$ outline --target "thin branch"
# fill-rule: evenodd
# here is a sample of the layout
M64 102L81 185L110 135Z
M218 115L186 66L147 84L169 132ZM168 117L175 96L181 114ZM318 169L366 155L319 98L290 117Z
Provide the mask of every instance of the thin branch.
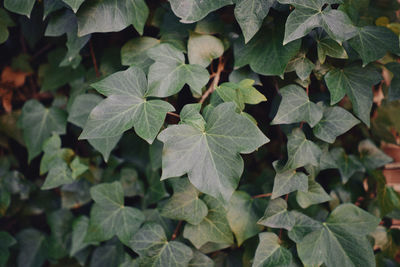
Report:
M253 196L251 197L254 199L258 198L271 197L272 195L272 193L264 193L266 194L261 194Z
M212 73L210 77L214 79L213 80L209 87L204 93L201 98L199 102L200 103L202 104L207 98L216 88L218 86L221 74L224 69L225 65L225 62L221 56L219 59L219 63L217 68L217 72L215 73ZM213 75L215 74L215 76Z
M101 75L98 68L96 59L93 47L92 41L90 38L89 43L90 51L94 67L96 75L96 77L100 77Z
M52 47L54 45L51 43L49 43L46 45L33 55L30 60L33 61L42 54Z
M175 240L179 233L180 229L182 225L182 221L183 223L182 219L180 222L179 220L177 227L175 229L174 233L172 234L171 241Z
M175 117L180 119L180 115L172 112L167 112L168 115Z

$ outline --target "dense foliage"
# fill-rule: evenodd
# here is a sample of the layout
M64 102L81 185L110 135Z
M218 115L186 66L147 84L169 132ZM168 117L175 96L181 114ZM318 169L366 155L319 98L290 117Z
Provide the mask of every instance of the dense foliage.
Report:
M399 166L380 148L390 145L395 150L400 142L400 10L395 0L34 0L0 0L0 95L2 103L0 118L0 266L38 267L43 266L91 266L95 267L158 266L316 266L339 267L397 266L400 233L393 219L400 219L400 196L388 183L383 168Z

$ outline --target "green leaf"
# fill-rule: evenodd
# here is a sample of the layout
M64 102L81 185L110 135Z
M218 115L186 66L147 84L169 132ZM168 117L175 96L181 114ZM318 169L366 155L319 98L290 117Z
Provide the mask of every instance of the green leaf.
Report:
M8 27L15 26L15 25L13 21L6 10L0 8L0 44L3 43L8 40L9 34ZM13 65L12 67L14 69L15 69Z
M284 267L286 266L290 266L292 262L292 256L291 252L287 249L281 246L279 238L276 234L264 232L259 234L260 243L257 248L256 253L254 258L253 267L267 267L280 266Z
M375 260L372 248L365 235L373 231L379 223L379 219L364 211L352 204L342 204L335 209L330 215L326 222L321 224L319 229L308 234L297 244L298 254L304 265L319 265L324 263L328 266L375 266ZM357 244L357 246L349 245L351 244Z
M154 47L160 43L160 40L150 37L143 36L145 37L141 37L135 38L129 41L122 46L121 51L121 57L122 65L127 66L135 66L143 69L143 70L147 69L153 62L153 60L147 56L147 52L150 48Z
M222 205L219 201L207 195L203 199L208 207L208 214L200 224L196 225L186 224L184 228L183 235L186 239L190 240L193 245L197 248L199 248L208 242L227 244L233 244L233 235L226 217L226 211Z
M280 103L278 111L271 123L272 125L281 124L288 124L305 121L310 124L311 127L314 127L321 119L323 115L323 111L321 107L310 101L308 96L304 90L300 87L296 85L289 85L280 89L279 91L282 97L281 103Z
M134 235L130 242L130 247L141 256L139 259L139 266L149 266L153 267L172 266L182 267L187 266L193 255L192 249L180 242L174 241L167 241L165 233L163 229L160 225L153 223L147 223Z
M187 173L190 181L197 189L218 199L227 202L236 188L243 170L243 160L238 153L250 153L270 140L248 119L236 113L234 103L223 103L214 108L206 119L206 125L204 131L190 125L184 124L171 126L161 132L158 138L164 143L162 169L162 180L172 177L178 177Z
M197 64L203 67L207 67L211 63L213 59L220 57L224 52L224 46L223 42L219 39L213 36L214 35L201 34L194 32L190 32L188 43L188 58L190 64Z
M319 123L314 126L313 130L313 134L318 138L326 142L330 143L334 143L336 138L349 130L360 122L350 113L344 109L340 107L334 106L336 107L325 107L324 109L323 116Z
M188 84L196 93L201 94L202 87L206 85L209 79L209 75L207 70L199 65L185 64L185 59L184 55L181 51L169 44L161 44L148 50L147 55L156 62L150 66L148 77L149 81L149 91L147 95L161 97L165 97L176 94L182 89L185 84Z
M48 174L44 183L41 188L42 190L46 190L56 188L62 185L69 184L73 183L76 179L73 177L71 169L67 166L69 165L63 161L59 160L58 160L51 162L56 166L52 166L48 173Z
M307 80L315 66L306 56L306 52L300 52L297 56L290 60L285 71L286 72L290 72L295 71L297 76L303 81Z
M313 28L322 27L332 39L340 43L351 38L356 34L356 30L347 14L339 10L333 9L329 6L324 9L323 8L325 4L329 4L340 3L340 0L318 0L314 1L296 0L277 0L283 4L291 4L296 8L289 16L286 22L284 44L286 44L307 35Z
M296 211L291 211L291 213L295 220L295 223L291 230L288 233L289 238L295 242L298 243L307 235L311 233L320 229L321 228L321 224L320 222L315 220L300 212Z
M68 121L82 128L84 128L90 113L104 98L94 94L83 94L77 96L71 106L68 118ZM119 141L122 136L116 136L114 137L98 138L88 139L88 142L97 150L103 155L105 161L107 161L111 152Z
M268 14L270 9L276 1L274 0L240 0L235 2L236 4L234 12L236 20L237 20L242 30L246 43L249 42L258 31L261 27L264 19Z
M279 29L272 30L266 29L261 29L257 35L247 44L245 45L241 39L234 43L234 59L235 57L234 67L239 68L248 64L254 72L264 75L283 75L289 61L298 53L302 41L297 41L284 46L282 45L283 37L283 32Z
M387 164L392 162L393 160L392 158L387 155L381 150L370 140L366 139L366 140L361 141L358 146L358 150L360 154L360 159L364 166L367 170L373 170L382 167Z
M4 231L0 231L0 266L6 266L10 254L8 248L16 244L17 242L10 234Z
M32 10L35 3L35 0L5 0L4 3L4 7L10 11L21 15L26 15L29 19Z
M374 68L368 67L362 68L356 65L352 65L343 69L335 69L328 72L325 76L325 81L330 92L331 96L331 105L336 104L347 94L351 101L353 106L353 111L368 127L370 124L370 113L372 106L373 97L372 86L380 82L381 76Z
M158 202L164 198L169 196L165 188L164 182L160 181L160 174L156 171L147 170L146 178L149 185L148 189L146 193L145 198L146 203L151 204L157 203Z
M25 266L28 267L38 267L43 265L47 257L48 244L46 240L46 236L42 233L35 229L30 228L26 228L17 234L16 237L19 247L19 251L17 259L17 263L19 267Z
M283 228L287 230L291 230L295 223L295 219L291 212L287 211L287 202L281 198L270 200L270 201L266 210L263 216L257 223L268 227L275 228Z
M332 199L326 192L319 183L310 178L308 180L308 190L309 191L305 192L298 191L296 195L296 199L299 205L304 209L305 209L312 205L326 202L332 200Z
M72 10L76 13L81 5L83 4L85 0L61 0L65 3L72 8Z
M313 142L308 140L303 132L300 128L295 128L290 135L288 135L287 149L288 159L284 166L282 168L280 164L276 164L275 170L280 171L293 170L297 168L302 167L308 164L315 166L319 166L319 160L321 156L322 152L320 148Z
M180 113L180 124L183 124L190 125L202 131L206 130L205 129L205 125L206 123L202 115L199 113L201 109L202 105L200 104L186 104L182 109Z
M192 23L200 20L206 16L207 14L226 5L234 4L232 0L206 0L202 1L182 0L170 0L171 7L176 16L181 17L181 22L186 23Z
M335 148L330 151L330 153L339 171L343 183L347 183L351 176L357 172L363 172L366 170L365 169L361 162L353 155L347 155L343 148Z
M69 161L74 154L74 153L71 149L61 148L61 141L60 137L56 134L54 134L44 142L43 147L44 154L41 160L40 165L40 175L44 174L50 170L53 166L53 165L57 165L57 161L65 161L65 162Z
M72 176L75 180L77 178L84 173L89 169L88 165L86 163L82 162L81 158L77 157L75 157L70 164L70 167L72 171Z
M385 27L375 26L367 26L358 28L357 35L348 42L354 50L355 49L362 59L363 61L363 66L365 66L369 63L379 59L383 57L388 51L394 52L399 51L399 38L389 29Z
M38 155L39 155L42 150L42 146L45 140L53 133L64 134L66 130L66 112L54 107L49 108L45 108L41 103L36 100L29 100L23 105L22 112L20 119L24 140L28 150L28 160L30 161Z
M119 266L124 262L125 262L128 257L121 243L108 243L104 245L96 248L93 253L91 259L90 263L90 267L100 267ZM131 266L132 267L136 265Z
M199 191L192 185L190 184L189 179L185 178L183 179L174 179L171 181L174 189L174 194L167 202L162 208L161 215L168 218L178 220L182 220L186 221L191 224L196 225L200 223L208 213L208 209L206 205L199 197Z
M72 230L71 247L69 253L71 257L75 255L80 251L92 244L99 244L97 243L88 243L84 241L84 239L86 235L89 224L89 220L90 219L85 216L81 216L77 218L73 222L72 226Z
M343 46L338 43L330 38L329 37L325 37L321 39L317 39L317 46L318 58L321 64L325 63L326 56L329 56L333 58L345 59L349 58L348 57L347 53Z
M144 221L145 217L141 211L135 208L124 206L124 195L122 186L120 182L116 182L112 183L105 183L94 186L91 188L90 193L95 203L91 209L89 229L85 239L86 242L93 241L100 241L107 240L116 235L124 244L128 243L132 236L139 228Z
M77 13L78 23L78 36L83 36L95 32L117 32L122 30L132 24L139 34L142 35L145 23L149 14L149 10L144 0L96 0L92 1L85 1Z
M68 210L63 209L59 209L47 215L47 222L50 227L51 231L51 235L48 240L49 244L48 253L48 257L52 259L60 259L68 255L68 249L71 239L71 228L72 222L74 218L72 213Z
M298 172L294 170L287 170L289 171L277 172L275 177L274 180L273 192L271 198L277 198L283 195L288 194L297 190L304 191L302 192L307 192L308 188L307 179L307 175L306 175L302 172Z
M239 109L243 110L246 104L259 104L260 102L267 101L266 97L262 94L255 88L253 86L255 80L246 79L237 83L227 82L222 84L216 88L216 91L221 98L226 102L235 102Z
M99 92L107 96L107 98L98 104L91 112L82 133L79 138L82 139L108 138L119 136L127 130L134 127L137 134L149 143L152 143L163 123L167 112L175 110L168 102L157 100L147 100L148 92L146 78L144 73L140 68L132 67L127 70L115 73L100 81L91 85Z
M255 204L253 199L246 192L240 191L236 191L232 196L230 200L227 212L226 217L233 232L237 241L238 246L242 245L244 241L254 236L261 231L261 227L257 225L258 216Z

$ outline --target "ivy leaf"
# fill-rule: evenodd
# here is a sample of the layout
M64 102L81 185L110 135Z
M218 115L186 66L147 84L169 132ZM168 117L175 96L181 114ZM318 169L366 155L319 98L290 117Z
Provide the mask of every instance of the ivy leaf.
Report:
M181 17L181 22L186 23L192 23L200 20L206 16L207 14L226 5L234 4L232 0L206 0L202 1L182 0L170 0L171 7L176 16Z
M207 67L211 63L213 59L220 57L224 52L224 46L223 42L219 39L213 36L214 35L201 34L194 32L190 32L189 36L188 45L188 56L190 64L197 64L203 67Z
M302 172L298 172L294 170L287 170L289 171L277 172L275 177L274 180L273 192L271 198L274 199L286 194L288 194L297 190L300 190L304 192L307 192L308 188L307 179L307 175L306 175Z
M107 138L119 136L127 130L134 127L137 134L151 144L155 138L165 119L166 113L175 109L169 103L159 100L146 100L148 93L145 74L140 68L132 67L127 70L115 73L100 81L92 85L99 92L107 96L107 98L98 104L91 112L79 139L84 139Z
M342 204L333 211L325 223L320 224L320 228L306 235L301 241L297 243L297 249L300 258L305 265L319 265L324 263L328 266L375 266L375 260L373 250L365 235L373 231L379 223L380 219L377 218L352 204ZM349 244L357 244L357 246L349 246Z
M289 16L286 22L284 44L286 44L302 37L308 34L313 28L322 27L327 32L330 37L340 43L351 38L356 34L356 30L347 14L339 10L330 9L330 5L324 9L323 8L325 4L331 4L340 3L340 0L319 0L315 1L293 0L277 0L282 4L291 4L296 8Z
M208 207L208 214L200 224L196 225L186 224L184 228L183 235L186 239L190 240L193 245L198 249L202 246L208 242L218 243L225 244L233 244L233 236L226 217L226 211L222 205L219 201L207 195L203 199Z
M42 190L46 190L56 188L62 185L69 184L73 183L75 180L73 177L71 170L68 166L68 164L61 160L57 160L52 162L54 164L49 171L49 172L44 183L41 188Z
M162 180L172 177L178 177L187 173L190 181L196 188L202 192L213 196L222 201L227 202L236 188L243 170L243 160L238 153L250 153L270 140L248 119L236 113L234 103L223 103L214 108L206 119L205 129L201 130L190 125L184 124L171 126L161 132L158 138L164 143L162 163Z
M367 139L360 142L358 146L358 150L360 154L361 161L366 169L369 170L373 170L382 167L387 164L392 162L393 160L392 158L387 155L375 145L372 141Z
M303 81L304 81L309 78L310 75L315 66L306 56L306 52L300 52L297 56L290 60L285 71L290 72L295 71L297 76Z
M323 115L323 111L321 107L310 101L308 96L304 90L300 87L296 85L289 85L280 89L279 91L282 97L281 103L280 103L278 111L271 123L272 125L281 124L288 124L305 121L309 123L311 127L314 127L321 119Z
M208 209L206 205L199 197L199 192L195 187L190 184L189 180L185 178L185 179L172 179L172 185L174 189L174 194L162 208L161 215L168 218L178 220L184 220L191 224L195 225L199 224L208 213Z
M206 85L209 79L209 75L207 70L199 65L185 64L185 59L184 55L181 51L169 44L161 44L148 50L147 55L156 62L150 66L149 73L149 90L148 95L152 96L165 97L176 94L182 89L185 84L188 84L196 93L201 94L202 87Z
M77 14L77 12L79 8L83 3L86 0L62 0L64 3L71 7L75 14L76 12Z
M256 253L254 258L253 267L265 267L280 266L284 267L286 266L290 266L292 262L292 256L291 252L287 249L281 246L279 238L276 234L268 232L264 232L259 234L260 242L257 248Z
M325 37L321 39L317 39L317 48L318 58L321 64L325 63L326 56L329 56L335 58L343 59L347 59L348 57L347 53L343 46L338 43L330 38L329 37Z
M149 204L153 204L158 202L162 199L169 196L165 188L164 182L160 181L160 176L158 172L156 171L152 171L148 169L146 173L146 176L149 187L146 193L145 198L145 202Z
M316 137L326 142L330 143L334 143L336 138L341 135L348 131L360 122L350 113L344 109L340 107L328 107L324 108L323 116L320 122L313 128L313 132Z
M0 44L1 44L8 40L9 34L9 32L8 27L15 26L15 24L11 18L8 13L5 9L0 8L0 23L1 21L0 30ZM11 67L14 69L15 69L13 66Z
M22 112L20 119L20 123L23 133L24 140L28 150L28 161L30 161L41 153L44 141L54 133L60 134L64 134L66 130L66 121L67 117L65 112L55 107L45 108L41 103L36 100L29 100L23 105Z
M330 153L335 162L341 176L342 182L345 183L349 180L351 176L357 172L363 172L366 170L365 169L361 162L353 155L347 155L343 148L335 148L330 151Z
M295 220L291 212L287 211L287 202L281 198L270 200L270 201L266 210L263 216L257 223L268 227L275 228L283 228L287 230L291 230L295 223Z
M123 168L121 171L121 176L120 180L124 190L124 196L128 197L139 196L143 197L144 195L144 186L143 181L139 179L139 177L138 173L135 169L131 168Z
M242 40L239 39L234 45L234 59L235 57L234 67L239 68L249 64L252 70L258 74L267 75L283 75L289 61L298 53L302 41L296 41L284 46L282 45L283 37L283 32L278 29L273 30L261 29L257 35L248 43L245 45Z
M301 208L305 209L312 205L326 202L331 200L332 199L326 192L318 182L314 181L314 179L310 178L308 180L308 190L309 191L305 192L298 191L296 195L296 199Z
M17 234L16 237L19 247L19 251L17 261L18 266L42 266L47 258L48 244L46 237L44 234L35 229L30 228L26 228Z
M385 66L389 71L393 73L394 76L392 80L391 81L388 94L387 96L389 101L394 101L400 99L400 64L396 62L392 62L385 65Z
M160 40L151 37L143 36L144 37L135 38L129 41L122 46L121 51L121 57L122 65L127 66L135 66L141 68L145 71L154 61L147 56L147 52L150 48L154 47L160 43Z
M234 11L235 17L239 24L242 30L245 39L245 43L249 42L252 38L258 31L261 27L264 19L268 14L270 9L276 1L274 0L241 0L236 2L235 10Z
M49 171L56 163L56 161L60 160L63 161L67 161L71 159L72 156L73 158L74 153L71 149L61 148L61 141L60 137L56 134L54 134L44 142L43 147L44 154L40 162L40 174L42 175Z
M84 128L91 111L104 99L98 95L92 94L83 94L77 96L71 106L68 118L68 121L82 128ZM105 161L107 162L110 154L120 139L121 135L113 137L99 138L88 139L88 142L98 151L102 154Z
M85 216L81 216L77 218L73 221L72 227L72 231L71 246L69 254L71 257L75 255L80 251L92 244L99 244L95 242L93 243L88 243L84 241L84 239L86 235L89 224L89 220L90 219Z
M355 49L362 59L363 61L363 66L365 66L369 63L379 59L383 57L388 51L399 51L399 38L389 29L385 27L377 26L366 26L364 27L358 28L357 35L349 41L350 46Z
M238 83L228 82L222 84L216 88L216 91L221 98L226 102L235 102L238 107L241 111L245 109L245 104L259 104L260 102L267 101L266 97L262 94L255 88L253 86L255 80L245 79Z
M91 209L90 218L90 225L85 240L86 242L107 240L116 235L124 244L128 243L134 233L139 229L140 225L144 222L145 218L142 212L135 208L124 206L124 194L122 186L120 182L115 182L111 183L105 183L94 186L90 189L90 193L95 203Z
M370 124L370 113L372 106L373 97L372 86L378 83L381 79L381 75L373 68L368 66L364 68L354 65L340 69L335 69L328 72L325 76L326 83L331 95L331 105L338 103L347 93L352 103L354 112L368 127Z
M192 250L187 246L180 242L174 241L167 241L165 233L163 229L160 225L153 223L147 223L136 233L130 241L130 246L134 251L140 255L139 262L140 260L139 266L155 266L153 267L172 266L183 267L188 265L193 256Z
M227 219L229 223L230 227L235 235L239 247L242 245L244 241L254 236L262 230L257 224L258 217L256 208L254 205L254 200L246 192L240 191L236 191L232 196L229 203L228 210L226 214Z
M4 3L4 7L10 11L21 15L26 15L29 19L32 10L35 3L35 0L5 0Z
M71 172L72 170L72 176L74 180L84 173L89 169L88 165L81 160L81 158L77 157L75 157L70 164Z
M142 35L145 23L149 14L149 10L144 0L97 0L93 1L85 1L77 13L78 23L78 36L83 36L95 32L117 32L122 30L132 24L139 34Z
M10 254L8 248L16 244L17 242L9 233L4 231L0 231L0 266L6 266L6 264L8 260Z
M283 167L277 164L275 165L275 169L281 172L281 171L292 170L309 164L313 166L318 166L320 157L322 153L321 149L313 142L308 140L300 128L295 128L292 132L288 137L287 147L288 159Z
M203 131L205 129L205 125L206 123L202 115L199 113L201 109L202 105L200 104L186 104L182 109L180 113L180 124L183 124L190 125Z

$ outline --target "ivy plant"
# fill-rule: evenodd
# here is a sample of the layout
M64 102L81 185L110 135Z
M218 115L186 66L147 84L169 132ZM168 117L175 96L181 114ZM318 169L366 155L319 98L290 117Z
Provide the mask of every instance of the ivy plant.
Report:
M400 4L396 0L44 0L3 0L0 6L0 266L37 267L45 266L186 267L192 266L215 267L229 266L258 267L311 266L344 267L395 266L399 265L400 231L400 193L392 177L397 175L400 149L400 45Z

